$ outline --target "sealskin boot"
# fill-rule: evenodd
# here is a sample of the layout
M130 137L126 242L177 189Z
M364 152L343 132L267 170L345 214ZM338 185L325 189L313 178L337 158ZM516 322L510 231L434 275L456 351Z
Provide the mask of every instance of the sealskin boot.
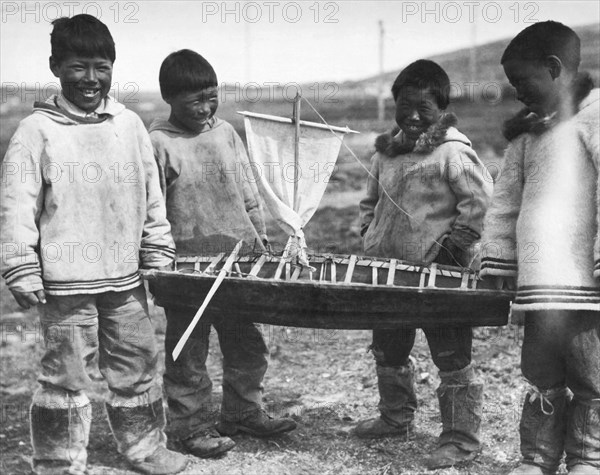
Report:
M519 429L521 441L520 445L522 457L521 465L516 470L522 466L529 467L538 467L544 475L554 474L558 469L564 448L568 406L570 397L567 388L558 388L541 391L535 387L531 387L526 396L523 406ZM538 471L530 473L541 473ZM519 473L529 473L527 472L515 472Z
M568 472L569 475L596 475L600 473L600 469L596 467L589 465L577 464L572 467Z
M569 404L567 423L567 431L565 445L567 467L570 475L596 475L600 473L600 401L583 401L576 397Z
M185 469L188 463L187 457L177 452L171 451L164 446L160 444L152 454L139 461L134 462L130 462L135 469L147 475L166 475L179 473Z
M380 399L378 407L380 411L380 417L362 421L355 427L354 432L356 436L361 438L408 437L412 434L414 416L417 406L417 401L414 386L414 364L410 359L407 364L399 367L383 366L377 363L376 368Z
M544 470L540 467L535 465L531 465L522 463L511 471L508 475L554 475L555 472L549 472Z
M33 449L32 470L34 474L53 475L65 474L78 475L88 474L86 466L88 442L91 422L92 410L89 400L83 393L73 393L62 390L40 388L34 396L30 411L30 426L31 440Z
M476 458L480 450L479 431L481 422L483 385L474 381L473 368L469 365L461 370L449 372L440 372L441 383L437 391L443 428L439 439L438 446L425 463L430 470L452 466L468 462Z
M185 455L166 449L166 437L163 430L165 426L165 416L161 398L151 403L134 406L130 405L114 406L107 403L106 408L110 427L117 443L118 451L123 454L132 467L141 472L150 475L165 475L179 473L187 466L188 460Z

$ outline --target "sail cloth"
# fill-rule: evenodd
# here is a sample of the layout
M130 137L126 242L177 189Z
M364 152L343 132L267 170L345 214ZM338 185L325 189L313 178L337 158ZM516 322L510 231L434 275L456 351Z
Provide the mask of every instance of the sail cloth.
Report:
M260 194L269 210L281 228L291 236L284 251L284 257L289 258L296 256L301 264L308 265L306 253L307 248L303 228L316 211L334 169L344 133L356 132L346 128L336 127L300 120L299 157L295 158L295 125L292 119L249 112L239 112L244 117L247 140L252 171Z

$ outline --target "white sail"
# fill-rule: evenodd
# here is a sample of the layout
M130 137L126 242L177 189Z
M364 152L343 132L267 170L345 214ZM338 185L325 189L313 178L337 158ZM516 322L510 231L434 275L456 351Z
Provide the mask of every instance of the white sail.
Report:
M291 237L283 254L291 257L297 256L301 264L308 265L306 257L306 245L303 228L316 211L334 169L344 133L355 132L347 128L336 127L300 120L298 157L295 153L296 124L290 119L280 117L248 112L240 112L245 118L245 125L250 161L259 192L272 215L278 223Z

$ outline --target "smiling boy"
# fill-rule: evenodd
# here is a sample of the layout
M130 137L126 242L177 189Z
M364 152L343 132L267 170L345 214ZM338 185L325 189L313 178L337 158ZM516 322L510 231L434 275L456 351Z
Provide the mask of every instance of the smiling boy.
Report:
M600 93L587 73L578 73L580 58L580 39L572 29L558 22L548 21L534 24L521 32L507 46L501 60L505 73L525 108L505 124L505 136L510 142L485 224L481 277L496 279L500 287L505 280L518 286L512 313L524 316L524 335L520 367L529 387L522 409L520 428L522 462L511 475L546 475L556 473L564 453L569 475L597 475L600 470L600 283L600 243L598 231Z
M404 68L391 87L396 106L396 130L378 137L367 183L367 195L360 204L363 244L366 255L403 259L425 264L436 263L469 267L472 246L479 239L493 184L485 180L486 169L474 151L468 138L455 128L456 116L445 112L449 102L450 81L445 71L437 64L428 60L419 60ZM438 446L425 461L429 469L436 469L474 460L480 450L479 429L481 421L483 386L476 378L472 363L472 329L468 327L441 327L424 328L433 360L441 375L438 396L443 427ZM356 436L367 438L408 436L412 433L417 401L414 384L414 366L410 357L417 330L410 328L373 330L372 352L375 358L379 392L379 417L360 422L355 429Z
M244 251L256 247L263 252L268 242L264 220L255 183L247 174L251 169L243 143L231 124L214 116L219 105L216 73L208 61L195 51L181 50L168 55L161 66L159 77L161 93L171 109L169 120L157 119L151 125L150 134L161 177L161 186L166 199L167 217L172 227L178 255L214 255L231 250L239 240L244 240ZM229 450L236 444L228 437L220 437L215 431L211 401L212 383L206 368L211 325L216 329L223 357L223 394L218 431L225 436L242 432L261 437L271 436L292 430L297 426L293 420L285 418L271 418L262 406L262 383L267 367L267 348L259 329L252 323L241 319L235 314L209 310L195 330L176 362L172 358L173 349L195 314L195 309L172 306L165 309L167 320L165 343L166 358L164 380L169 406L169 433L181 441L184 450L202 458L219 456Z
M99 351L99 368L109 387L106 409L117 448L134 468L148 474L171 474L185 469L187 458L166 448L162 392L156 369L158 353L144 289L138 271L140 266L160 268L171 266L174 250L149 137L140 118L108 96L115 57L114 41L105 25L90 15L56 19L51 36L50 70L60 79L62 92L34 106L34 113L22 121L11 140L3 162L0 192L1 212L2 272L8 286L20 306L38 305L45 346L39 388L33 397L30 413L33 472L41 474L85 474L92 406L84 391L91 383L86 368ZM115 172L128 167L127 179Z

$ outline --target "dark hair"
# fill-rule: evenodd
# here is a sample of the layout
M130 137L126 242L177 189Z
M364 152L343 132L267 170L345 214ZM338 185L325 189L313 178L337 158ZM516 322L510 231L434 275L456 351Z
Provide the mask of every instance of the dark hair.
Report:
M557 56L568 70L577 71L581 60L580 41L579 37L572 29L561 23L553 21L546 21L531 25L523 30L515 37L511 41L502 55L501 64L513 59L522 60L532 60L537 61L542 60L551 55Z
M116 58L115 44L109 30L104 23L93 16L85 14L80 14L70 18L66 17L62 17L57 19L52 22L53 28L51 35L51 55L56 62L60 62L66 58L69 54L75 54L80 56L89 57L101 56L114 62Z
M450 80L443 68L433 61L420 59L412 63L402 70L395 80L391 89L394 101L397 101L401 89L410 86L420 89L430 89L436 99L438 107L443 110L446 109L449 103Z
M210 63L203 57L199 54L189 49L183 49L176 52L169 54L162 63L159 74L159 81L162 98L166 100L182 92L191 92L211 87L215 87L218 85L216 73Z

